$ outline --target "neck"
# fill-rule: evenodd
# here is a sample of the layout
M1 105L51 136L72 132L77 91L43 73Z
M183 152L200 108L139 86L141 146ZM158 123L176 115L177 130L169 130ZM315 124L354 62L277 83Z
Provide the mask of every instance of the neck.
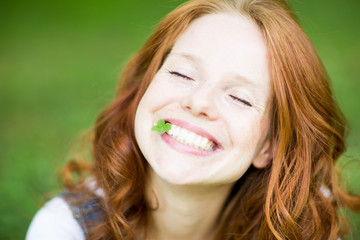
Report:
M147 198L154 210L150 214L151 229L150 231L151 239L163 240L168 239L181 239L194 240L213 239L214 231L217 218L230 191L232 184L211 186L197 185L185 186L175 185L165 181L152 171L149 171L150 184L147 189Z

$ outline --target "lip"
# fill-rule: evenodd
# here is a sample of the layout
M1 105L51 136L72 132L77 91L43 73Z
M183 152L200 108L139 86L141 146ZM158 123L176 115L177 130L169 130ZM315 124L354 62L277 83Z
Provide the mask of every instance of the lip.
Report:
M209 133L203 129L197 126L182 120L176 119L165 119L164 118L165 122L169 122L170 124L174 124L182 128L184 128L197 134L203 137L207 138L215 143L216 145L217 150L222 149L224 149L223 148L219 141L213 136ZM213 152L215 152L214 150Z

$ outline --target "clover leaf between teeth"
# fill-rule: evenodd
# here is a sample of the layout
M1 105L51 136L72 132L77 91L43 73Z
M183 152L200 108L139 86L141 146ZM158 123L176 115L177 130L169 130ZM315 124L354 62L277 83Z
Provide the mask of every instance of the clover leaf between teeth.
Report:
M156 132L160 135L166 132L170 131L171 127L171 124L169 123L164 123L166 122L162 119L161 119L157 121L157 125L153 126L152 129L154 131L158 131Z

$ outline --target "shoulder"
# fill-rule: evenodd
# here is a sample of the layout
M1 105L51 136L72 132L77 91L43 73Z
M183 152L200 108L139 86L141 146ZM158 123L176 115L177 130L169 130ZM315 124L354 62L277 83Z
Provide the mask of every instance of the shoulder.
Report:
M43 240L48 239L59 240L57 239L81 240L85 239L84 234L80 226L73 216L73 214L67 202L63 198L59 197L55 197L44 205L36 214L33 219L30 225L27 233L26 240Z

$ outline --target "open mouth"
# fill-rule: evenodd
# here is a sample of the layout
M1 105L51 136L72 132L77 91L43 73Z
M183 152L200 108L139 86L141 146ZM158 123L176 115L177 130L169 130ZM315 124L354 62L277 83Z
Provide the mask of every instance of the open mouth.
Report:
M205 137L203 137L193 132L187 130L178 126L173 124L171 129L167 134L181 143L198 149L204 151L213 151L216 146L216 143Z
M194 127L189 127L189 125L188 128L181 127L185 124L181 122L176 120L167 120L169 121L164 121L171 123L171 130L166 133L169 136L173 139L182 144L196 149L201 151L210 152L216 151L216 150L220 148L220 145L209 135L202 131L204 130L195 129L192 131Z

